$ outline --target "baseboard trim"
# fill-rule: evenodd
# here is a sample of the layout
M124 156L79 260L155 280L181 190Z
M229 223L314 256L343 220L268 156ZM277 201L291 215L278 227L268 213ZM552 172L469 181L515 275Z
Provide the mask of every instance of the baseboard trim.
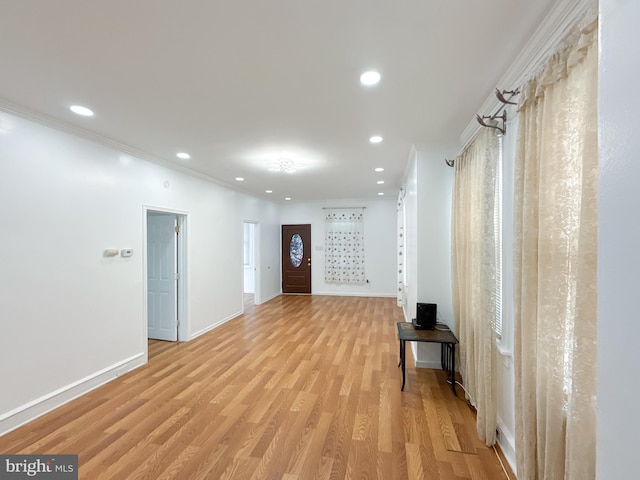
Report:
M505 428L504 424L499 417L497 423L499 434L497 443L502 453L513 473L517 476L516 463L515 444L515 440L511 432Z
M103 385L120 376L145 364L147 361L144 353L140 353L124 360L61 388L10 411L0 416L0 437L73 400Z
M281 292L277 292L273 294L265 299L261 299L261 301L260 303L256 303L256 305L260 305L265 303L277 297L282 295L282 293Z
M225 323L243 314L242 312L237 312L227 317L222 319L221 320L194 333L189 337L189 340L192 340L204 334Z
M437 369L440 370L442 369L441 363L437 361L425 361L419 360L415 362L416 367L419 368Z
M377 293L359 292L324 292L314 291L311 295L326 296L336 296L359 297L364 297L387 298L394 298L397 296L394 294Z

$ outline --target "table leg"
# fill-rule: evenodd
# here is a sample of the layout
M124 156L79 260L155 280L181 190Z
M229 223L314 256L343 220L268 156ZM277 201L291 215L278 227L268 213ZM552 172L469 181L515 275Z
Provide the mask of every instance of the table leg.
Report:
M406 345L405 341L400 341L401 345L400 349L401 355L402 377L402 384L401 391L404 391L405 383L406 358Z
M450 372L449 377L450 375L451 386L453 393L457 396L456 390L455 377L455 344L450 344L451 361L450 364Z

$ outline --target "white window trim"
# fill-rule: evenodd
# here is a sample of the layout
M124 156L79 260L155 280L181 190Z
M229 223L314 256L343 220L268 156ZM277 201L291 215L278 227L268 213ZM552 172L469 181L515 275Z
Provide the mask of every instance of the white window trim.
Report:
M502 259L502 311L501 336L496 341L498 352L504 357L513 357L514 318L513 289L514 253L513 249L514 241L514 192L516 145L518 133L519 119L517 111L511 107L507 112L509 120L507 124L507 134L503 137L502 154Z

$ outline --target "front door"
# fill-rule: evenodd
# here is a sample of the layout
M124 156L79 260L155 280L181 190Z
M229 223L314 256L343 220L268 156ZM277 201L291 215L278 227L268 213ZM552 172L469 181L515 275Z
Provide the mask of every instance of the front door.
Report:
M311 224L305 224L303 225L282 225L282 289L283 293L298 293L311 294Z
M153 339L177 341L177 280L176 215L148 212L147 219L147 280L148 302L148 337Z

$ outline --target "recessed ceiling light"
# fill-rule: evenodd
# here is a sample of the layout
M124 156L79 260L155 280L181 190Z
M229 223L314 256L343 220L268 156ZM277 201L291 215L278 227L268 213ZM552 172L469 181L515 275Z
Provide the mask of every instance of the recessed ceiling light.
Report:
M379 192L378 195L378 196L382 196L385 194L383 192Z
M385 183L384 180L380 180L376 182L378 183L376 184L380 185Z
M265 193L270 194L274 192L271 190L266 190Z
M285 197L286 202L287 201L290 201L292 199L289 197Z
M375 85L380 81L381 77L381 75L376 71L368 71L363 73L360 77L360 81L363 85L367 86L371 86Z
M75 105L70 107L70 110L75 113L82 116L94 116L94 112L88 108L83 106Z
M385 169L381 167L377 167L376 169L375 167L375 172L383 172L384 170Z
M243 182L245 179L242 177L235 177L235 180L239 182Z
M383 141L383 137L376 135L377 136L373 136L369 138L370 143L375 143L373 144L380 143Z
M176 154L177 157L184 160L189 159L190 159L190 154L183 152L181 152Z

